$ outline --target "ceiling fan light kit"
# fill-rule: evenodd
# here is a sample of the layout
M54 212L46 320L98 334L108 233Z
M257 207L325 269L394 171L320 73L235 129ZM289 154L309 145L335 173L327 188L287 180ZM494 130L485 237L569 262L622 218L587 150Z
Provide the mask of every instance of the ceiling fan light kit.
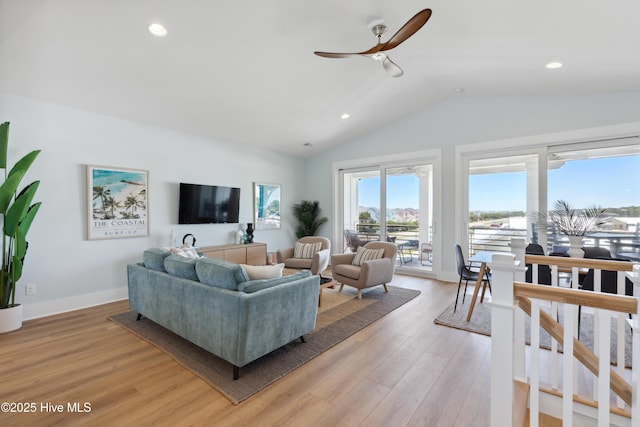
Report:
M396 47L405 41L419 30L429 19L432 13L431 9L423 9L406 22L387 42L382 43L381 39L382 35L386 32L387 28L384 24L377 24L370 28L378 40L377 44L373 47L363 52L349 53L320 52L318 51L314 52L316 55L327 58L345 58L356 55L367 56L377 61L381 61L384 69L393 77L399 77L404 74L403 70L395 63L391 60L386 52Z

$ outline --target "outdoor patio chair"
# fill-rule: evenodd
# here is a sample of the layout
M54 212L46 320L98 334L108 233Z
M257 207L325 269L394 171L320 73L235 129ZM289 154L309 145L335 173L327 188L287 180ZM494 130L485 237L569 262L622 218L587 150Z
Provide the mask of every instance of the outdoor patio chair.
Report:
M421 265L425 266L425 259L430 265L432 262L432 257L433 247L432 242L425 242L420 245L420 259Z
M345 241L346 247L350 249L350 251L355 253L358 247L365 245L369 241L360 239L358 234L355 230L349 229L344 230Z

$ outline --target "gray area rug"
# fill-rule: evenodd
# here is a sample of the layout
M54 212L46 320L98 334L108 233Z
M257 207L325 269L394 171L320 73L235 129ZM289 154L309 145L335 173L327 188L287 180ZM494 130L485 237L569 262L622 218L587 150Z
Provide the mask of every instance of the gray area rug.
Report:
M389 292L385 293L381 286L363 291L363 300L349 298L338 305L319 312L315 330L305 335L306 344L296 340L264 356L240 369L240 377L236 382L232 378L232 365L149 320L145 318L135 321L137 313L132 311L112 316L109 319L164 351L179 363L199 376L236 405L340 342L419 295L419 291L388 286ZM348 293L355 290L345 287L344 292Z
M468 312L471 296L467 295L465 302L462 306L459 300L455 314L453 311L454 305L453 301L434 321L434 323L445 326L489 336L491 335L491 309L489 304L476 302L471 318L468 322L466 319ZM594 325L592 313L586 313L584 309L581 316L580 331L580 341L593 351L593 337ZM625 363L626 367L631 367L631 355L632 335L630 326L625 321ZM615 364L617 359L617 325L614 321L611 326L611 358L612 364ZM541 330L540 337L540 347L546 349L551 349L551 336L543 330ZM525 339L527 344L530 345L530 320L529 316L525 315ZM563 317L561 312L558 323L563 324ZM561 352L562 348L560 344L558 347ZM563 311L560 306L559 311Z

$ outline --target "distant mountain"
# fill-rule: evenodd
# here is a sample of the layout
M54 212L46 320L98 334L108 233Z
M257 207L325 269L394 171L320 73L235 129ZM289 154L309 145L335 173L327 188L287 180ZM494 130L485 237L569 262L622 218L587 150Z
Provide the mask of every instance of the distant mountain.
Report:
M393 221L402 223L418 221L419 219L419 210L412 208L396 208L387 210L387 221ZM379 222L380 216L380 209L376 207L367 207L359 206L359 214L363 212L368 212L371 217L375 222Z

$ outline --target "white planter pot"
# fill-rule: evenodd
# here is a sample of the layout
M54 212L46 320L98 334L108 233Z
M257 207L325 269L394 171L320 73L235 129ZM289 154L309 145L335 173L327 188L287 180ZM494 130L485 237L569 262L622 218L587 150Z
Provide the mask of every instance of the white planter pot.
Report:
M0 309L0 333L4 333L16 330L21 328L22 324L23 314L23 306L19 304L15 305L15 306L3 309Z
M583 236L568 236L570 242L570 246L567 252L570 257L579 258L584 258L584 251L581 249L583 240Z

